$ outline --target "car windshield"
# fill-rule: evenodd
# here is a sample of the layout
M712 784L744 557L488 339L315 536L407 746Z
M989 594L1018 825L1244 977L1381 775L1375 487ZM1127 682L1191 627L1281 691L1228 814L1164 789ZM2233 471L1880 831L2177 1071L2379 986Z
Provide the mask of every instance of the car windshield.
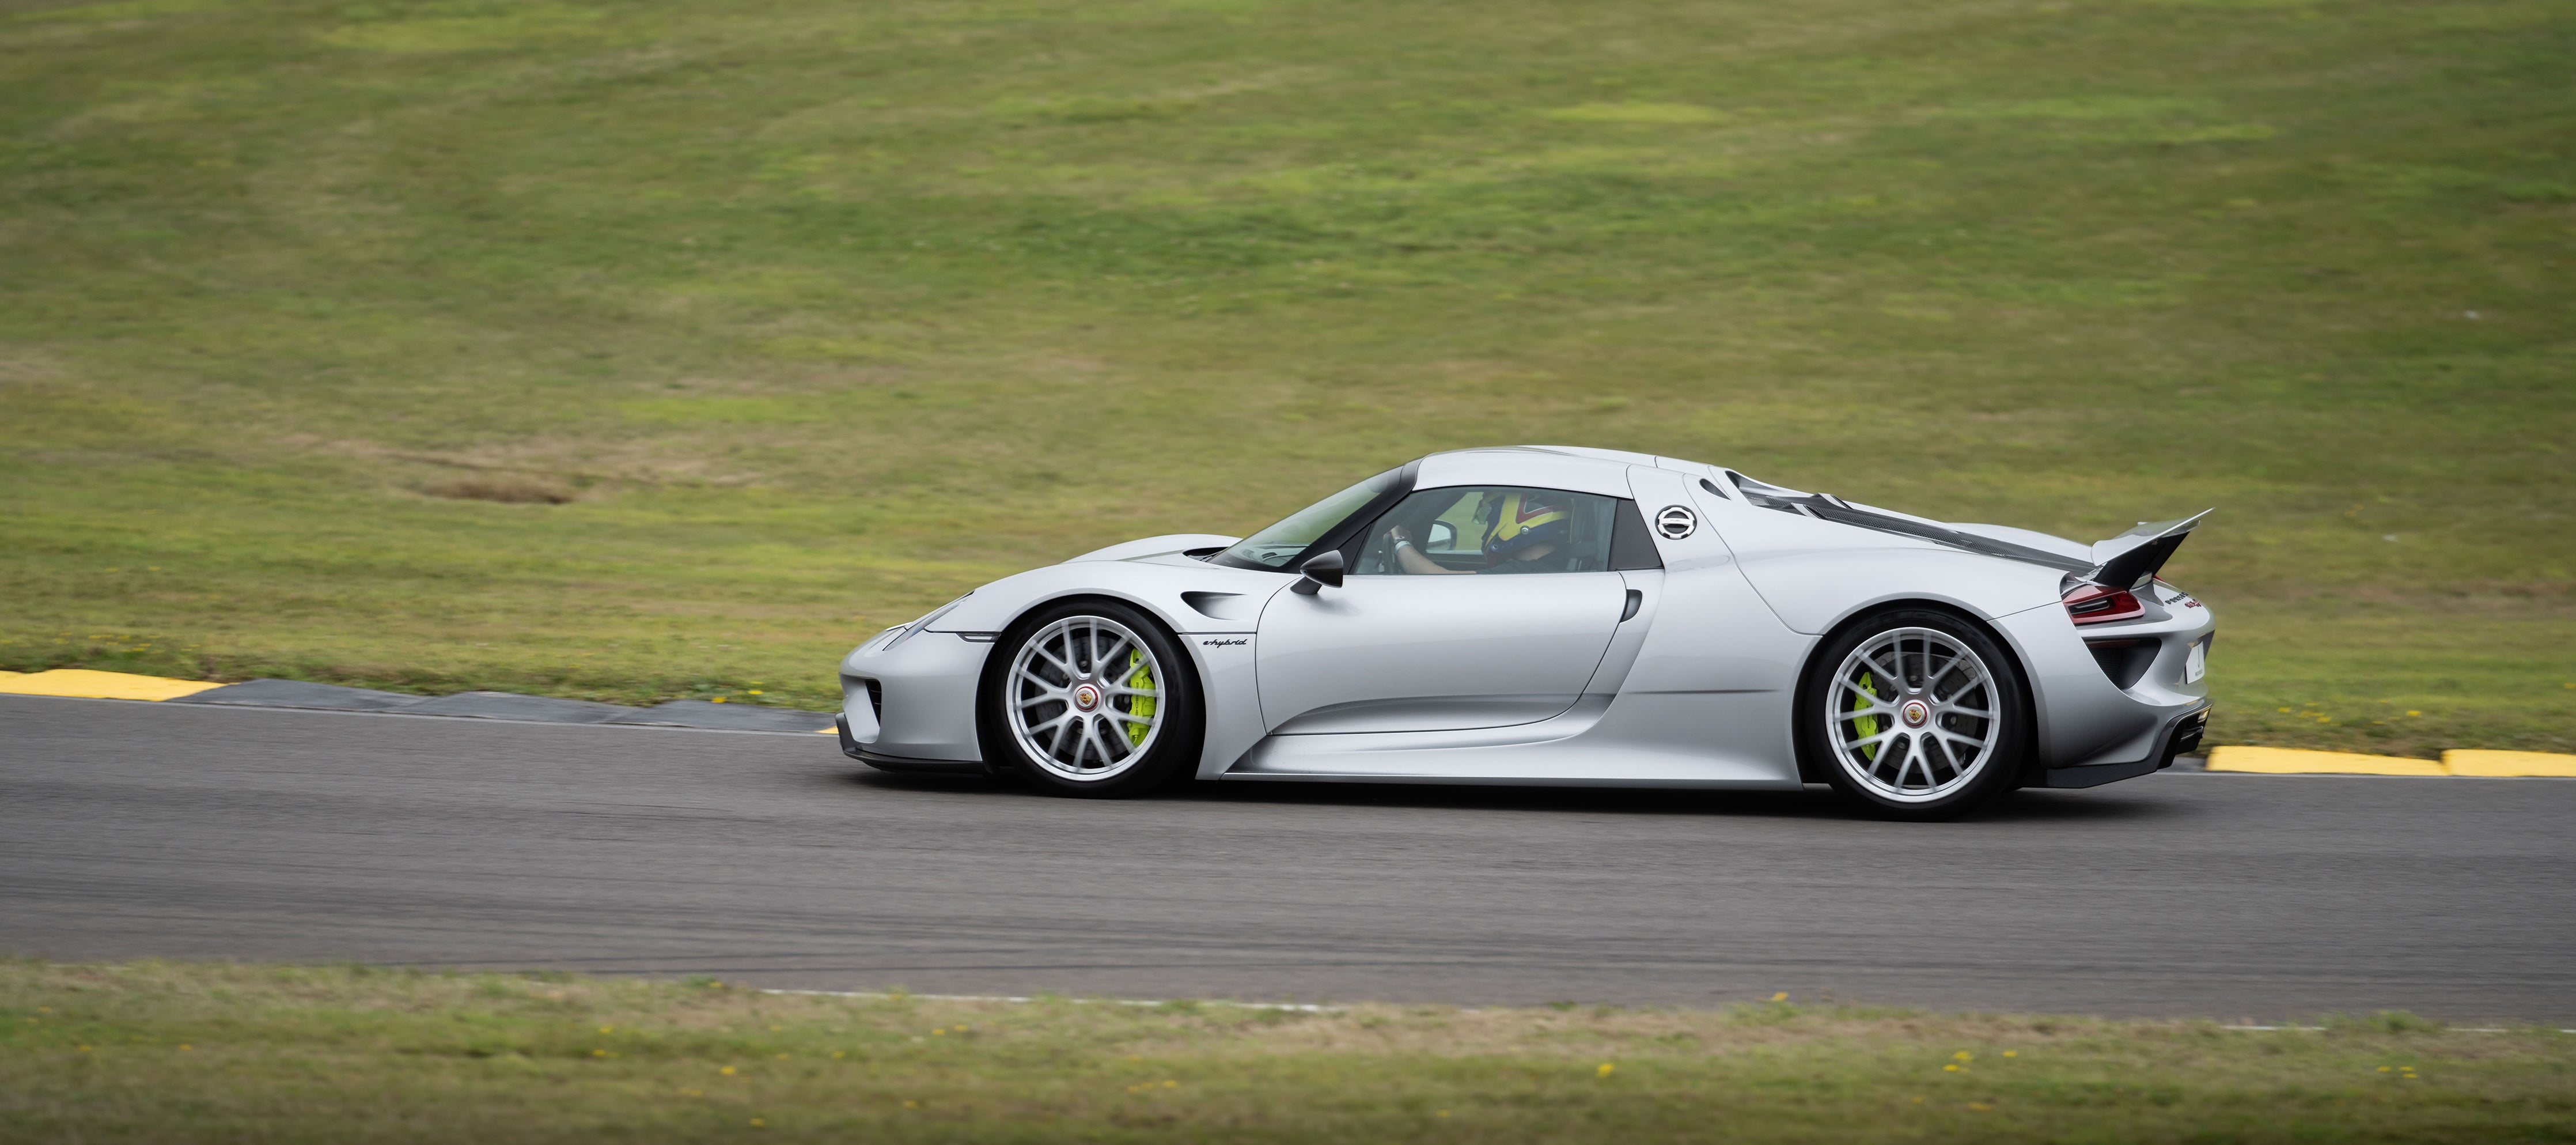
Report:
M1368 505L1397 481L1403 471L1400 467L1369 478L1316 503L1260 531L1210 559L1214 563L1233 567L1280 571L1306 549Z

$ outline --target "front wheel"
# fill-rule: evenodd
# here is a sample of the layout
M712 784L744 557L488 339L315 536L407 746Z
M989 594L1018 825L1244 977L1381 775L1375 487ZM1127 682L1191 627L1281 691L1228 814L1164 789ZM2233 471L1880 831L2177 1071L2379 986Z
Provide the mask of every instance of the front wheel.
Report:
M1020 620L998 643L982 689L982 734L989 751L1043 790L1071 796L1122 797L1144 793L1195 762L1200 747L1203 711L1193 671L1176 643L1149 617L1130 606L1108 601L1078 601L1042 609Z
M1986 633L1944 612L1900 608L1866 618L1821 649L1799 704L1800 742L1839 794L1880 818L1936 821L1963 814L2010 788L2028 753L2026 696L2017 662Z

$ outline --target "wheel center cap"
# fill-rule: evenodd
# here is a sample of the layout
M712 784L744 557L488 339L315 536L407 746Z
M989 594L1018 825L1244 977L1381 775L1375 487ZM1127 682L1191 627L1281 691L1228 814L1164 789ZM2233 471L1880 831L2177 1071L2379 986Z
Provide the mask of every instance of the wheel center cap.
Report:
M1085 712L1095 710L1101 702L1102 694L1097 686L1088 682L1076 685L1071 694L1076 707Z
M1928 706L1922 700L1909 700L1900 709L1901 718L1908 727L1919 728L1927 723L1930 713Z

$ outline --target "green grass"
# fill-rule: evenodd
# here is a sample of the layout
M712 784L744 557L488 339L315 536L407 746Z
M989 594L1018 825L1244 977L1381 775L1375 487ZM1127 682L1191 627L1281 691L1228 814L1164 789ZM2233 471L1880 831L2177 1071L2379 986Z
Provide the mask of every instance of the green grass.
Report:
M12 1141L991 1141L2040 1141L2061 1142L2565 1140L2576 1133L2576 1038L2545 1029L2462 1034L2401 1014L2330 1020L2324 1032L2238 1033L2207 1023L1938 1014L1776 1001L1705 1012L1566 1006L1512 1009L1369 1005L1317 1014L1189 1002L1139 1007L1056 999L1027 1004L766 995L729 987L577 978L155 963L89 965L0 962L0 1135Z
M0 667L97 666L220 678L272 674L431 691L486 687L630 700L706 695L826 707L840 651L982 580L1138 534L1248 530L1366 472L1436 448L1540 440L1661 451L1924 514L2101 538L2144 518L2220 507L2170 569L2218 614L2216 739L2424 754L2452 745L2576 751L2576 83L2576 8L2549 0L2030 0L1388 5L1304 0L887 3L136 0L0 4Z

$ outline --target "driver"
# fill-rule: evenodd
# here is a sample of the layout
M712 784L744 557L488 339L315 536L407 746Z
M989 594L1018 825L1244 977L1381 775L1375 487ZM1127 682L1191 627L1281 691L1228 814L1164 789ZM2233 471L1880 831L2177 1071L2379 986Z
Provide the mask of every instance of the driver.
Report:
M1514 573L1562 571L1563 556L1570 532L1570 510L1568 505L1539 491L1524 492L1491 492L1483 495L1475 516L1484 533L1481 547L1487 562L1483 569L1448 569L1433 561L1416 546L1408 530L1399 524L1389 530L1397 563L1408 573L1427 574Z

